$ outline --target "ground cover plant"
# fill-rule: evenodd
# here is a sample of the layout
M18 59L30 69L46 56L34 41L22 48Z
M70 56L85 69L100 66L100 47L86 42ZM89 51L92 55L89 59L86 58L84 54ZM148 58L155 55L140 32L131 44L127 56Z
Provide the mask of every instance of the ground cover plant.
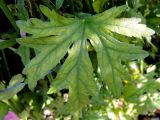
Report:
M5 31L3 24L1 24L1 36L0 47L1 51L0 92L0 119L5 119L7 114L9 115L14 113L21 119L31 119L35 120L48 119L52 119L59 120L63 119L84 120L129 120L138 119L138 115L142 114L153 115L156 110L160 108L160 95L159 91L160 85L160 55L159 50L160 4L159 0L143 0L81 0L78 1L74 0L41 0L37 1L33 0L18 0L13 3L7 1L1 0L0 4L2 19L8 19L7 23L8 27Z

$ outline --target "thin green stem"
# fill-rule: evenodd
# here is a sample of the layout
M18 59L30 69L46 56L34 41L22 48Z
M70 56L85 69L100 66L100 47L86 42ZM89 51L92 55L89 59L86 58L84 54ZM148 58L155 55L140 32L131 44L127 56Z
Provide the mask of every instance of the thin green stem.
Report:
M15 20L7 6L4 0L0 0L0 7L3 11L13 26L16 31L19 32L19 29L16 24Z
M7 61L4 51L2 49L2 54L4 62L6 67L7 72L9 79L11 77L8 64Z
M75 13L75 10L73 0L69 0L71 1L70 4L72 11L72 13Z
M42 20L45 20L42 13L37 4L38 3L35 3L35 7L39 13Z
M9 105L14 111L19 112L21 111L21 109L20 106L22 106L18 104L16 100L15 102L13 99L9 99L8 101Z
M50 83L54 80L53 76L51 75L53 74L48 74L47 77Z
M143 60L140 60L140 70L141 74L143 74L143 70L144 64Z
M91 3L92 5L91 0L85 0L85 2L87 5L90 12L91 13L93 14L94 13Z

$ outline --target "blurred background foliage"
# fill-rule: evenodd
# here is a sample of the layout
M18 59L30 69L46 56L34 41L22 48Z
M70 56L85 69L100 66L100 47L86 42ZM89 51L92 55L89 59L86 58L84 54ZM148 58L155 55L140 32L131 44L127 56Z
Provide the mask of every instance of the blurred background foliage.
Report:
M39 18L46 21L46 18L41 12L39 8L40 4L47 6L51 9L55 9L59 14L66 16L70 16L75 15L79 12L94 14L100 13L112 7L126 4L128 7L127 11L124 13L123 17L137 17L141 18L143 23L156 31L155 35L153 35L151 39L141 41L137 39L133 39L132 43L142 46L145 50L149 51L150 54L145 60L131 61L124 63L124 67L129 70L132 75L135 84L128 84L128 80L124 80L126 94L124 98L118 99L114 99L108 98L108 93L104 92L103 86L101 90L102 103L97 103L97 101L92 101L90 105L82 111L81 119L86 120L91 120L106 119L106 115L111 117L107 119L112 119L112 118L116 112L122 119L124 115L127 120L132 116L137 116L141 113L142 114L152 114L156 109L160 108L160 103L154 102L155 101L160 101L160 95L159 91L160 85L160 20L160 0L0 0L0 107L0 120L1 120L4 115L6 115L9 110L13 111L19 115L19 117L25 120L29 118L34 120L49 119L70 119L73 117L69 115L65 116L56 116L57 112L56 110L63 105L64 101L67 100L67 96L68 90L64 90L57 94L47 95L50 80L56 76L58 68L62 65L60 64L52 71L47 76L44 80L40 80L35 90L32 93L26 86L24 87L22 76L18 73L21 73L25 64L34 56L32 49L27 48L19 46L16 42L16 38L25 36L25 33L21 33L15 22L20 19L22 20L26 20L30 18ZM92 60L92 62L96 63L95 57L95 53L91 49L89 53ZM14 78L16 82L12 83ZM12 90L12 93L8 92L8 91ZM125 40L128 38L122 38ZM5 91L4 88L8 88ZM17 75L13 78L11 77Z

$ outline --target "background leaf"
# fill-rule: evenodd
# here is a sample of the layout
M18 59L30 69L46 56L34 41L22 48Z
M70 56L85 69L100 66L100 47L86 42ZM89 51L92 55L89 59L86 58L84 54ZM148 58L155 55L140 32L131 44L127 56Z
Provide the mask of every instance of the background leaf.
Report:
M10 47L16 44L16 41L14 40L1 40L0 38L0 50Z
M94 0L94 2L92 4L95 12L98 13L103 12L104 11L104 7L106 3L107 5L108 0Z
M9 106L5 103L1 101L0 102L0 107L1 105L0 110L0 119L3 120L3 118L7 113L9 109Z
M56 0L56 9L60 9L62 7L64 0Z
M19 18L25 20L27 20L29 17L27 9L25 7L25 0L18 0L17 3L17 5L19 13Z
M23 82L23 77L19 74L17 75L16 75L13 77L12 78L9 84L9 86L7 86L7 88L3 90L0 90L0 100L5 100L9 99L15 95L17 93L22 90L25 85L26 84L21 82Z

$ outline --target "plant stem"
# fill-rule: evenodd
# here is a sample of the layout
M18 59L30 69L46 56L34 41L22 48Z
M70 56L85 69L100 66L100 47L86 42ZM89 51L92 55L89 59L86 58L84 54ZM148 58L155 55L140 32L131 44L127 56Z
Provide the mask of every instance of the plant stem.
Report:
M37 10L42 20L45 20L42 13L37 4L38 3L35 3L35 7Z
M140 71L142 75L143 73L143 68L144 64L143 60L140 60Z
M7 17L13 26L16 31L19 32L19 29L16 24L15 20L7 6L4 0L0 0L0 7L3 11L4 13Z
M48 74L47 77L50 83L54 80L53 76L51 75L53 74Z
M90 12L91 13L93 14L94 12L92 7L91 2L90 0L85 0L85 2L87 5Z
M10 79L11 75L10 74L8 65L6 57L4 51L2 49L2 54L6 68L9 79Z
M70 4L72 11L72 13L75 13L75 10L73 0L71 0Z

